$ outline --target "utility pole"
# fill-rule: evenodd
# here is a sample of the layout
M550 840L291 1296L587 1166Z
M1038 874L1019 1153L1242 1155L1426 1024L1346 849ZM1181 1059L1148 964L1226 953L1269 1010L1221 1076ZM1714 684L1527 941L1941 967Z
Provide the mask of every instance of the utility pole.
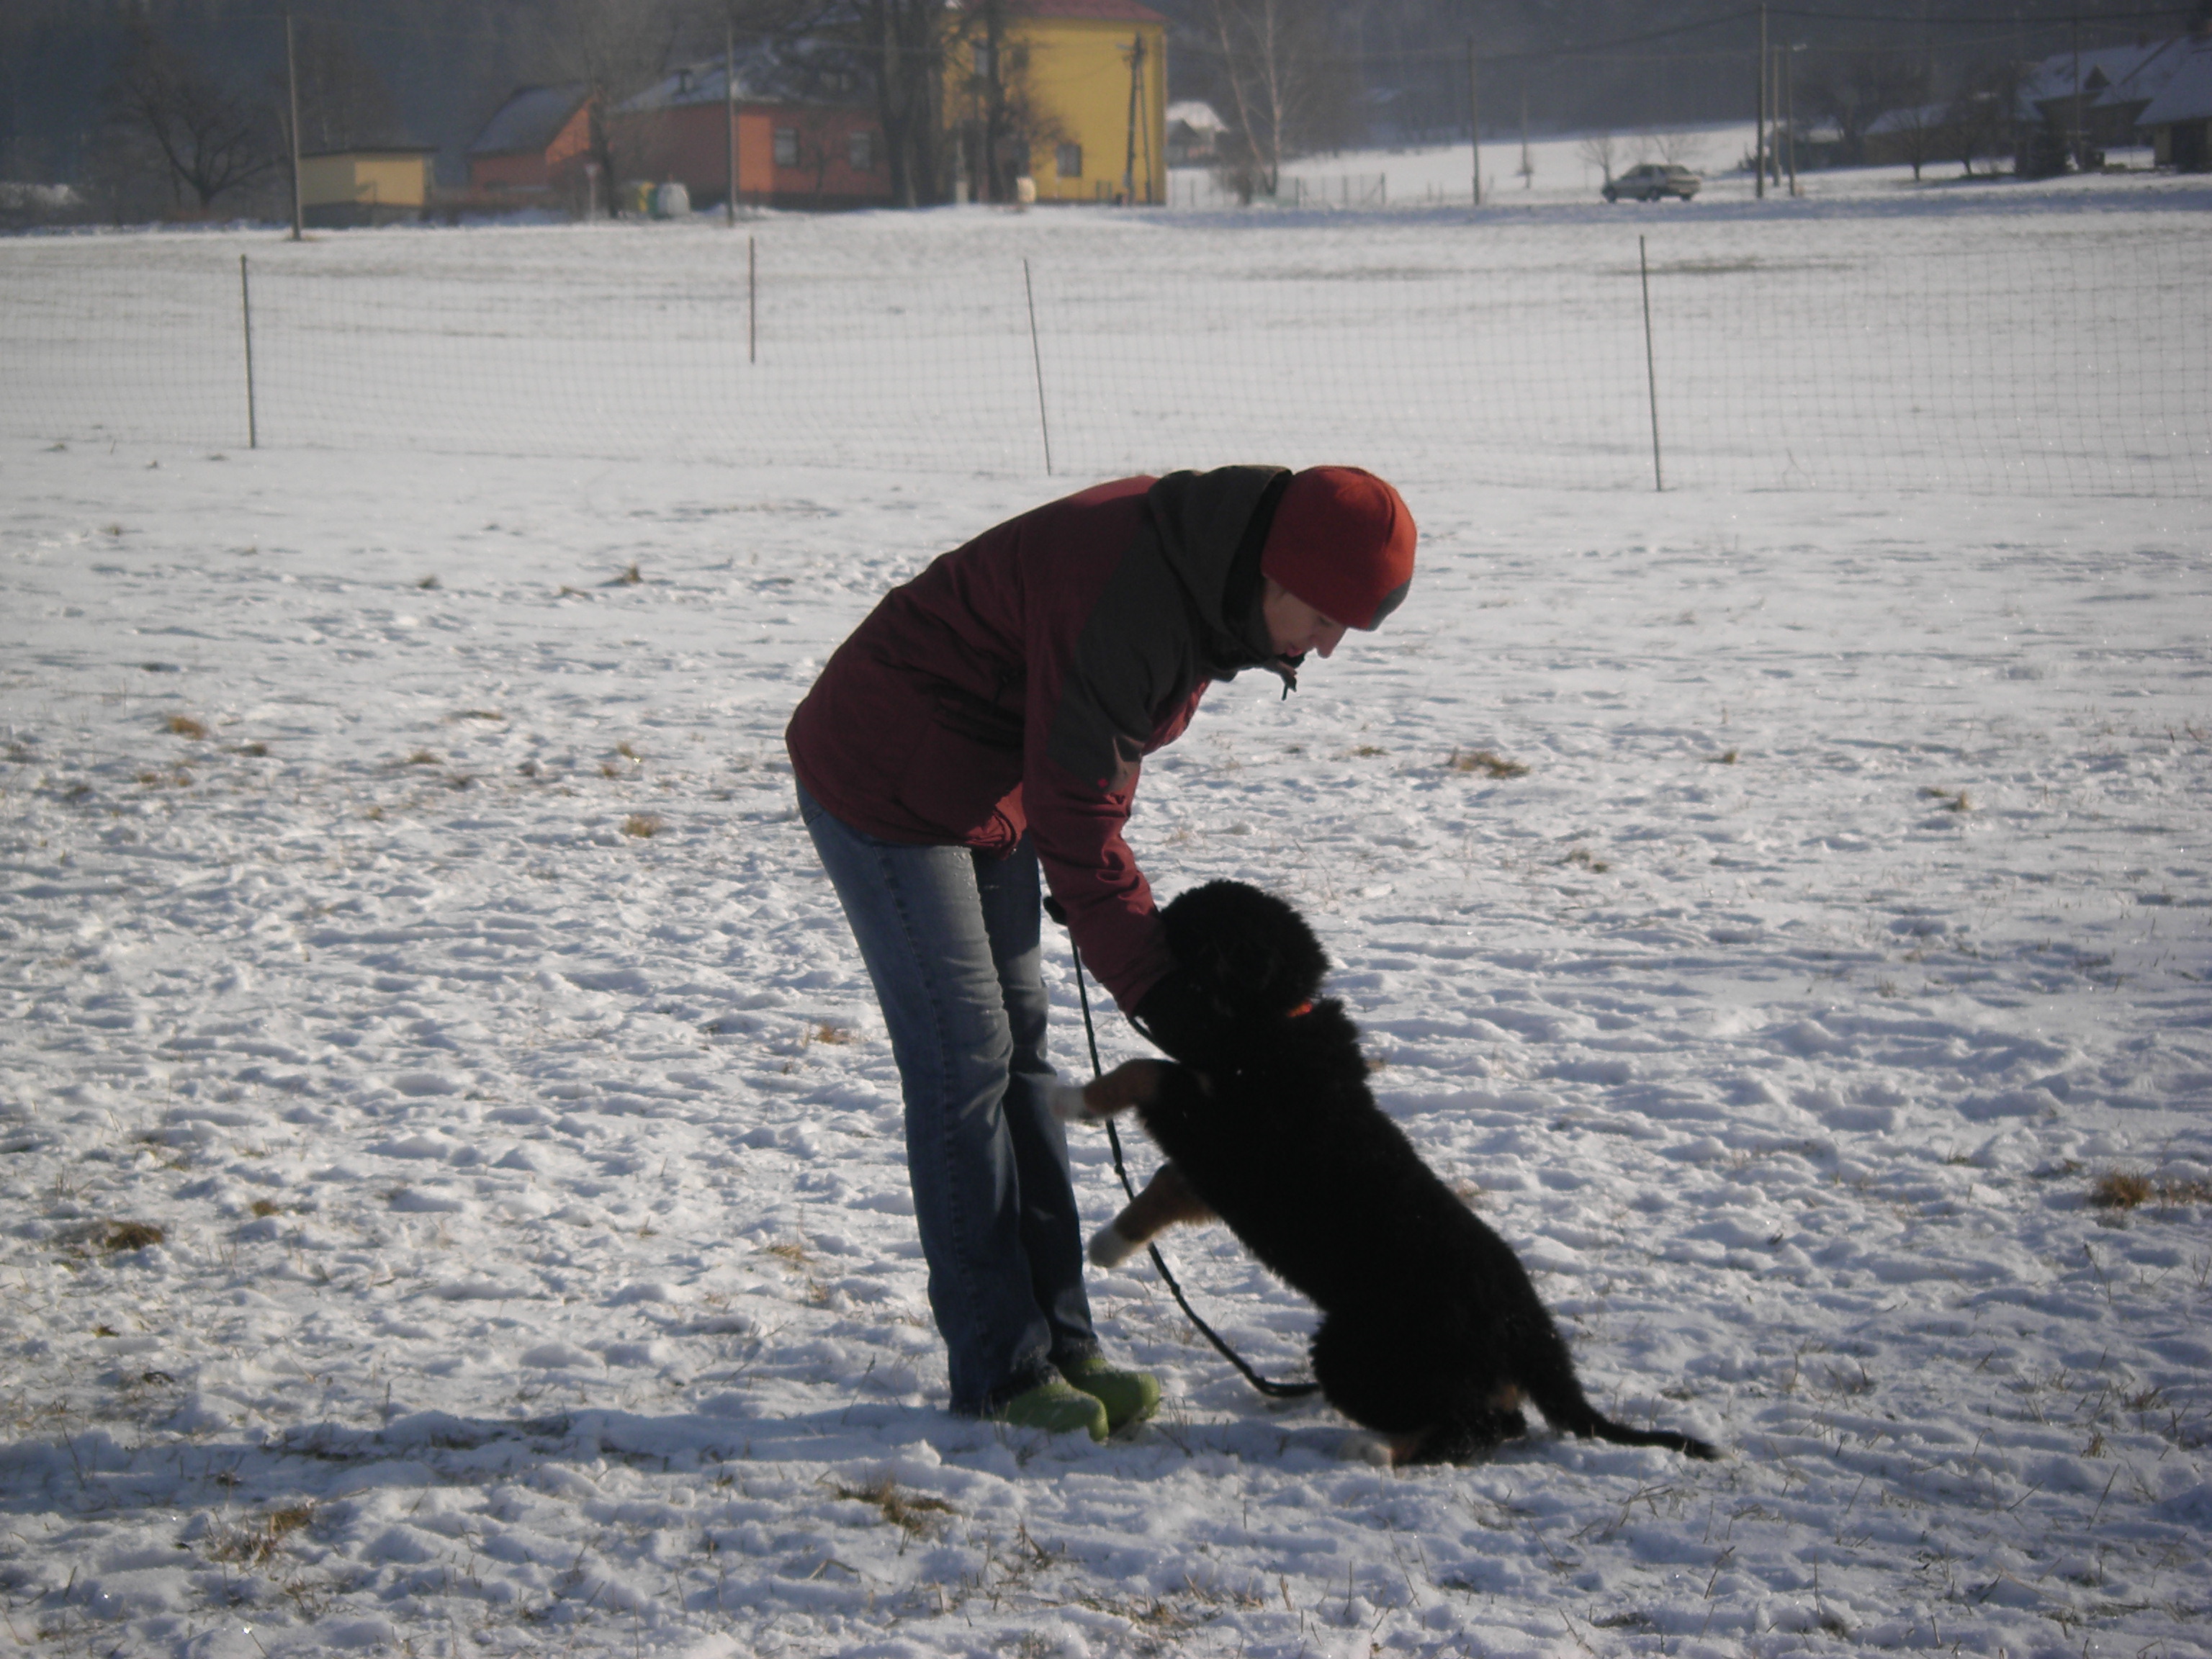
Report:
M2085 140L2083 129L2079 33L2079 15L2069 20L2071 48L2073 63L2073 88L2070 139L2076 172L2084 171Z
M1783 113L1788 166L1790 195L1794 199L1801 195L1796 163L1796 155L1798 145L1794 118L1794 55L1802 47L1800 44L1788 47L1784 59L1784 106Z
M1773 47L1769 64L1769 127L1768 162L1770 183L1778 193L1783 184L1782 87L1784 47L1778 43Z
M737 205L739 179L736 81L734 69L734 17L726 15L726 224L732 228L737 222Z
M1152 143L1155 125L1149 107L1149 83L1140 82L1139 110L1139 126L1143 164L1146 169L1145 181L1146 204L1154 204L1153 182L1157 174L1164 185L1165 181L1160 165L1154 154ZM1166 65L1163 59L1162 81L1164 90Z
M291 154L291 228L289 240L303 240L299 102L297 94L296 64L292 14L288 10L285 15L285 29Z
M1763 200L1765 193L1765 173L1768 76L1768 27L1765 0L1761 0L1759 9L1759 61L1757 110L1754 151L1755 199Z
M1134 205L1136 202L1134 167L1136 163L1139 118L1143 106L1142 84L1145 58L1145 44L1142 33L1139 29L1133 36L1130 56L1131 73L1123 193L1125 204ZM1148 197L1151 180L1148 165L1146 185Z
M1527 89L1524 82L1521 88L1521 122L1522 139L1519 172L1524 181L1524 190L1532 189L1534 170L1530 155Z
M1468 44L1468 64L1471 145L1473 169L1473 201L1476 208L1482 204L1482 191L1480 152L1480 119L1477 86L1477 58L1474 35L1469 35Z

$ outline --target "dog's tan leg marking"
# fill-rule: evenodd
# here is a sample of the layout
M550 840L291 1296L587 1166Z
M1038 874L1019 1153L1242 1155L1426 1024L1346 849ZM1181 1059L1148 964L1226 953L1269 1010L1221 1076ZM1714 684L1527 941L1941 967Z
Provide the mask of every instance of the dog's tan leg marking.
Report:
M1415 1458L1427 1436L1426 1430L1406 1435L1380 1437L1388 1450L1389 1467L1405 1467Z
M1112 1267L1135 1254L1166 1227L1178 1223L1214 1220L1214 1212L1203 1202L1173 1163L1161 1166L1140 1194L1109 1224L1094 1236L1087 1252L1094 1265Z
M1164 1068L1162 1062L1146 1059L1131 1060L1082 1087L1085 1115L1097 1119L1110 1116L1134 1106L1148 1103L1157 1096Z
M1115 1218L1111 1225L1123 1236L1142 1245L1170 1225L1215 1220L1215 1213L1194 1190L1176 1164L1164 1164L1134 1200Z

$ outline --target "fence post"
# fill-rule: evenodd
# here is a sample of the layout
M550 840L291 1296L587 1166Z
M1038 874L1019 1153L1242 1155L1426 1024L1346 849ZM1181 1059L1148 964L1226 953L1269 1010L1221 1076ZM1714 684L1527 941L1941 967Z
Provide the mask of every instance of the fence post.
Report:
M1656 491L1663 491L1659 423L1656 386L1656 373L1649 292L1648 261L1644 237L1639 234L1639 269L1642 289L1644 323L1647 360L1647 380L1650 404Z
M258 448L258 428L255 395L249 282L246 254L241 253L240 257L242 318L249 431L249 449Z
M749 234L748 242L748 363L757 363L757 238Z
M1045 392L1036 318L1033 287L1029 260L1025 256L1023 260L1025 295L1027 305L1046 473L1048 477L1053 474Z

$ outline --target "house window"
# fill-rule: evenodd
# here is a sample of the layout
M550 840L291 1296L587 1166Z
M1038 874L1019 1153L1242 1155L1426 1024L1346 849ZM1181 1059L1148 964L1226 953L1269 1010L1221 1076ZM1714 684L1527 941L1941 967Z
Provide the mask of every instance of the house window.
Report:
M992 64L993 55L990 43L987 41L974 42L971 46L971 64L973 75L988 81L994 76Z
M854 172L866 173L874 171L874 134L869 130L850 131L848 137L849 167Z
M778 126L773 130L773 156L775 166L784 167L797 167L799 164L799 136L797 127Z
M1062 143L1057 145L1055 155L1055 167L1058 177L1063 179L1079 179L1082 175L1082 149L1079 143Z

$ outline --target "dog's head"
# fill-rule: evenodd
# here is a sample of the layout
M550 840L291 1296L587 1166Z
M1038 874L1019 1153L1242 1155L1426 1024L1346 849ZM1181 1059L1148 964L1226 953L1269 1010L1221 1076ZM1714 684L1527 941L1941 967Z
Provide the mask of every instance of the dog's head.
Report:
M1315 999L1331 964L1315 933L1288 902L1245 883L1220 879L1186 891L1171 902L1162 913L1170 949L1177 964L1198 980L1224 1013L1234 1018L1285 1014Z

